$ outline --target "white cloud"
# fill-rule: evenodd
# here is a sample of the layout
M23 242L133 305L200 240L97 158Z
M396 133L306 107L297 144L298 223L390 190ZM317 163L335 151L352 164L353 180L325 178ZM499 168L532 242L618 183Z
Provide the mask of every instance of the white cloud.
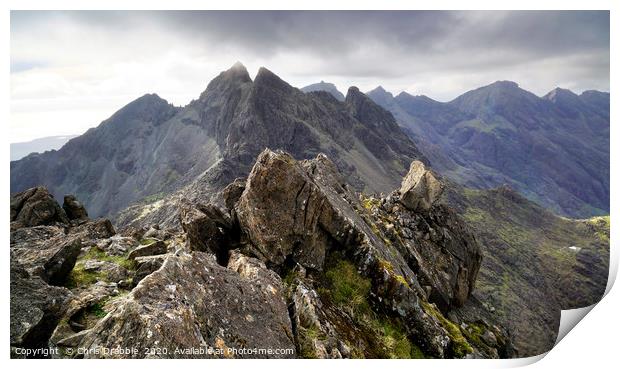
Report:
M466 91L497 80L513 80L540 96L558 85L578 91L591 88L609 90L609 70L609 24L600 25L606 14L487 12L312 13L86 12L12 12L11 33L11 100L10 131L12 143L49 135L80 133L108 117L125 104L146 93L155 93L176 105L183 105L198 97L212 78L239 59L253 76L260 66L265 66L293 85L299 87L322 80L334 82L344 93L351 84L365 91L380 85L395 93L405 90L413 94L424 94L443 101L449 100Z

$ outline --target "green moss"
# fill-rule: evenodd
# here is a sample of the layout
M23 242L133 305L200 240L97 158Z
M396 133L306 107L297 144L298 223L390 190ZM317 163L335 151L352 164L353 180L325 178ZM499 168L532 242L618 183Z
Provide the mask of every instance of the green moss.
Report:
M142 239L140 242L141 245L148 245L154 243L159 240L152 238L144 238L146 239Z
M371 283L369 279L360 275L354 265L349 261L338 259L324 272L326 286L319 288L318 292L335 304L341 309L347 312L361 331L366 332L365 336L373 346L380 357L389 358L420 358L424 357L420 349L410 341L404 328L399 321L386 317L380 317L372 310L368 301L370 294ZM401 283L406 283L403 277L398 278L389 262L382 260L382 266ZM309 328L305 333L306 339L322 338L313 335L313 331ZM355 357L363 357L364 353L358 352Z
M354 265L348 261L340 260L336 265L325 272L325 277L327 278L329 287L328 293L333 302L346 308L351 314L368 312L370 309L367 300L370 290L371 284L370 280L359 275Z
M110 256L96 247L91 247L86 254L79 257L74 267L70 273L64 286L71 289L74 288L87 286L100 281L108 281L108 276L107 272L88 271L84 269L84 262L88 260L95 260L108 262L116 264L128 270L136 270L135 262L126 258L125 256Z
M118 265L126 269L131 270L135 270L135 262L126 258L126 256L112 256L107 254L96 247L92 247L82 259L85 260L96 260L110 262Z
M594 226L596 234L602 242L606 243L610 243L610 216L602 216L598 217L595 217L588 219L588 222Z
M364 208L368 210L372 210L375 206L376 207L380 206L381 202L380 200L373 197L363 197L362 200L362 204Z
M432 305L427 302L420 300L422 307L426 313L436 318L437 320L448 333L451 340L451 347L454 357L461 358L468 354L473 352L473 349L462 333L460 328L455 324L443 316L443 314Z
M103 318L107 314L105 310L104 309L105 304L104 300L99 302L92 305L87 309L87 313L91 314L98 318Z
M396 359L402 359L423 358L425 357L419 347L411 342L408 338L402 326L389 320L385 319L383 320L377 320L375 324L379 326L380 331L379 336L384 347L386 357Z
M470 323L467 328L462 330L463 335L467 338L467 340L475 344L476 346L481 347L488 346L482 341L481 337L484 333L486 329L484 325L480 323Z
M394 272L394 269L392 264L388 261L384 259L379 259L379 266L388 272L388 273L393 279L402 284L408 287L410 287L409 283L406 280L403 276L399 274Z
M107 280L107 273L103 272L96 272L86 271L82 263L80 263L75 265L73 269L70 273L65 283L65 287L72 289L74 288L86 286L90 285L102 280Z

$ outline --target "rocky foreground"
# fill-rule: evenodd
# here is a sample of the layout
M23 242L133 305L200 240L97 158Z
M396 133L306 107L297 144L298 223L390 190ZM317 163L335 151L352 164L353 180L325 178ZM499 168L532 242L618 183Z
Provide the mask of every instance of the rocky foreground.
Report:
M356 194L327 157L321 154L312 160L297 161L285 152L265 150L259 155L247 179L237 179L222 191L225 207L178 200L179 227L161 229L157 224L144 228L127 227L117 233L108 219L91 219L76 197L66 196L62 208L44 187L36 187L11 197L11 357L96 358L232 358L504 358L516 355L505 329L495 323L481 302L470 300L482 258L481 247L457 213L437 201L443 190L443 183L419 161L414 161L399 190L380 198ZM464 303L476 304L476 314L459 313Z

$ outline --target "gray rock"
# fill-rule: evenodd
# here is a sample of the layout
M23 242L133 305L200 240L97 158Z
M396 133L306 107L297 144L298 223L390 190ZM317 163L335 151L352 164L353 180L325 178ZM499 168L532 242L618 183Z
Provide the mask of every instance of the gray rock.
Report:
M73 268L76 262L82 247L82 242L78 237L65 235L60 228L49 226L41 226L30 228L22 228L12 232L11 241L11 257L17 261L33 275L37 275L52 285L62 285Z
M138 257L135 258L135 262L137 267L135 272L133 276L132 282L133 288L143 279L150 274L154 272L160 268L168 255L167 253L162 255L158 255Z
M114 227L109 219L101 218L97 218L99 219L90 220L77 226L69 228L68 234L75 234L83 240L104 239L112 237L116 234Z
M222 192L222 196L223 196L226 208L230 211L233 210L235 205L241 196L245 188L245 182L246 182L244 178L236 178L233 182L226 186Z
M10 206L11 226L12 230L23 227L29 227L41 225L51 225L55 223L61 223L68 224L69 220L64 211L45 187L34 187L11 196Z
M426 169L425 165L420 161L415 160L411 164L408 174L404 178L400 190L400 199L402 204L410 210L415 211L427 212L439 198L443 191L443 185L434 175L431 171Z
M81 220L88 219L88 214L84 206L75 196L71 195L65 195L64 197L63 208L67 216L70 220Z
M97 243L97 247L105 252L109 255L113 255L117 256L124 255L130 250L138 246L139 244L135 238L131 237L125 237L117 235L104 239L100 242Z
M165 242L161 240L157 240L145 245L141 245L137 247L129 253L127 257L129 260L134 259L137 257L157 255L164 254L167 252L167 246Z
M10 334L11 346L33 348L47 347L47 341L64 313L71 296L70 291L64 288L50 286L40 278L35 276L31 277L25 269L12 256L10 274Z
M232 226L230 218L226 215L217 207L211 204L201 205L203 204L193 205L186 202L181 206L179 214L180 223L187 236L191 250L202 251L208 251L215 254L220 262L224 261L231 246L230 231Z
M265 289L261 279L255 281L217 264L212 256L199 252L168 257L161 268L147 277L84 337L80 346L91 350L85 358L134 358L156 357L177 358L243 357L275 357L264 353L255 355L227 349L277 348L294 350L290 320L283 296L276 292ZM135 348L134 352L95 352L97 348L117 346L120 341L124 347ZM211 347L222 350L213 354L198 350ZM276 357L294 357L293 353Z

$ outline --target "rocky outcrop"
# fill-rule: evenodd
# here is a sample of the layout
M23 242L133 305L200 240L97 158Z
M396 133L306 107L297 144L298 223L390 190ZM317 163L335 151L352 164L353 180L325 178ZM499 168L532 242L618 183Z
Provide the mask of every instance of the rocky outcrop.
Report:
M427 311L420 307L420 299L436 302L444 313L452 307L463 305L473 287L481 259L479 246L455 214L444 208L431 212L416 213L399 206L398 193L391 194L390 200L374 200L384 208L375 207L370 199L360 201L349 189L331 161L321 154L314 160L298 163L286 153L266 150L259 157L247 180L245 188L235 208L241 231L242 250L264 261L280 272L297 263L307 269L322 272L327 258L336 253L342 253L355 262L361 273L372 280L372 290L381 306L397 315L404 322L410 336L415 336L425 351L435 356L449 355L451 344L449 334L434 316L434 311Z
M64 211L54 199L52 195L43 187L35 187L16 194L12 195L10 204L11 230L23 227L29 227L41 225L50 225L56 223L67 223L70 221Z
M400 190L400 200L403 205L410 210L421 212L428 211L439 198L443 191L443 185L435 176L431 171L426 169L425 165L419 161L412 161L408 174L404 178Z
M88 214L84 206L75 196L71 195L65 195L64 197L63 208L65 212L70 220L81 220L88 219Z
M12 348L33 349L47 348L47 342L56 325L65 312L71 293L66 288L51 286L37 276L31 276L19 263L12 254L10 264L10 342Z
M120 237L107 219L74 221L62 226L42 226L18 229L12 233L13 258L28 264L33 271L62 263L31 261L33 245L62 245L54 240L74 240L79 247L65 283L74 295L59 323L50 327L47 334L51 347L60 347L60 357L110 358L305 357L332 358L504 357L511 355L503 348L508 340L504 331L451 313L467 301L473 289L481 259L479 245L458 216L426 192L416 183L411 189L376 198L355 193L331 160L321 153L311 160L298 161L285 152L266 149L259 155L247 179L238 179L225 188L220 204L192 202L189 197L178 197L179 227L166 229L154 224L122 231ZM401 197L406 194L422 197L431 206L406 208ZM77 347L85 350L83 355L75 355Z
M211 204L195 206L186 203L181 206L179 214L181 226L186 234L190 249L198 251L209 251L215 253L222 264L225 261L231 244L230 231L232 226L229 217L217 207Z
M140 257L158 255L165 254L167 251L167 246L165 242L161 240L153 240L152 242L142 245L138 246L127 255L127 259L131 260Z
M65 235L63 228L52 226L38 226L30 228L21 228L11 233L11 246L12 258L17 261L33 275L37 275L47 282L53 285L60 285L64 282L74 266L81 249L82 244L79 238Z
M163 266L140 282L136 288L83 338L80 346L90 350L85 357L132 358L167 358L290 357L294 356L294 346L290 329L290 322L285 302L274 281L278 276L264 280L259 272L247 277L217 264L214 258L204 253L198 251L168 257ZM119 346L136 349L127 352L115 351L97 353L96 348L106 347L115 348ZM253 350L261 350L270 348L293 349L292 353L276 354Z

